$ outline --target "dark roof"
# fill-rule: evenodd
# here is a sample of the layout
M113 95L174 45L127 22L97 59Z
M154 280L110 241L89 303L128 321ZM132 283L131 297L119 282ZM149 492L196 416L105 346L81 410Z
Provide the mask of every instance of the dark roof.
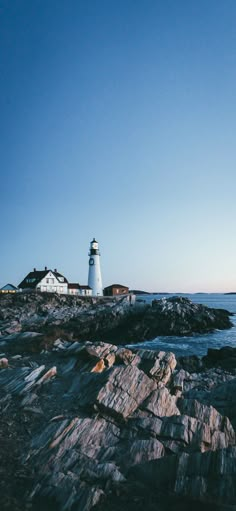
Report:
M69 289L90 289L92 288L87 285L81 285L77 283L69 283L68 286Z
M113 284L111 285L106 287L103 289L118 288L124 288L129 289L128 286L117 284Z
M37 285L47 274L49 270L44 270L42 271L34 271L27 274L27 275L19 285L18 287L23 289L24 288L29 288L34 289ZM28 279L36 279L31 281L33 282L27 282Z
M55 275L58 280L59 277L63 277L64 278L64 282L67 283L68 283L68 280L64 277L65 276L61 274L58 272L54 272L56 271L48 270L50 271Z
M39 282L50 272L59 280L60 279L57 278L62 277L65 279L65 283L68 283L67 279L61 274L58 272L53 271L49 269L41 271L33 271L27 274L27 275L19 285L18 287L24 289L35 289ZM28 279L32 279L32 282L27 282Z

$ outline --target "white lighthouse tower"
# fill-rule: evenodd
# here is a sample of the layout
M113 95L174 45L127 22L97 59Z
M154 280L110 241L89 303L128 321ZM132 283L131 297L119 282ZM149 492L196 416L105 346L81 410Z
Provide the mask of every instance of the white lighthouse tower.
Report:
M103 294L102 279L101 275L100 262L100 254L98 244L94 237L90 244L89 259L88 287L89 286L90 286L92 290L92 295L95 296L102 296Z

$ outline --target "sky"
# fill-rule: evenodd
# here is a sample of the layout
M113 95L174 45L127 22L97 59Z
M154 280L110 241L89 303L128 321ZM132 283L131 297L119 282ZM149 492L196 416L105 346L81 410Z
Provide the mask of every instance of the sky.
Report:
M132 289L166 292L222 292L236 290L236 240L235 231L236 209L236 0L0 0L0 190L1 208L0 287L8 282L17 285L31 269L56 268L72 282L87 283L89 243L94 236L99 242L104 286L116 283L127 285Z

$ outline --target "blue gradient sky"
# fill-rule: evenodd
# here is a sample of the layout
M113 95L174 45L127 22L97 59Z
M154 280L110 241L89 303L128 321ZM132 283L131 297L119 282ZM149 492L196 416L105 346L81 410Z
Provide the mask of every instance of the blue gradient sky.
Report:
M0 135L1 207L1 256L0 285L11 282L17 285L32 268L56 267L71 281L87 282L89 241L95 236L100 243L104 286L116 282L151 291L224 291L236 289L236 240L235 231L236 209L236 4L234 0L12 0L0 0Z

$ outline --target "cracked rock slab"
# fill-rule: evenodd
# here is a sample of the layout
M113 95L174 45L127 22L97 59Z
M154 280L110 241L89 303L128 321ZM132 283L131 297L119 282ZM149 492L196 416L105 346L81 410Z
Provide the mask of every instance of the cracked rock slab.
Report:
M97 396L96 402L97 406L109 413L117 415L125 418L132 414L156 387L156 383L152 380L142 371L135 366L129 366L125 367L117 367L111 370L108 380L104 386L100 390Z

